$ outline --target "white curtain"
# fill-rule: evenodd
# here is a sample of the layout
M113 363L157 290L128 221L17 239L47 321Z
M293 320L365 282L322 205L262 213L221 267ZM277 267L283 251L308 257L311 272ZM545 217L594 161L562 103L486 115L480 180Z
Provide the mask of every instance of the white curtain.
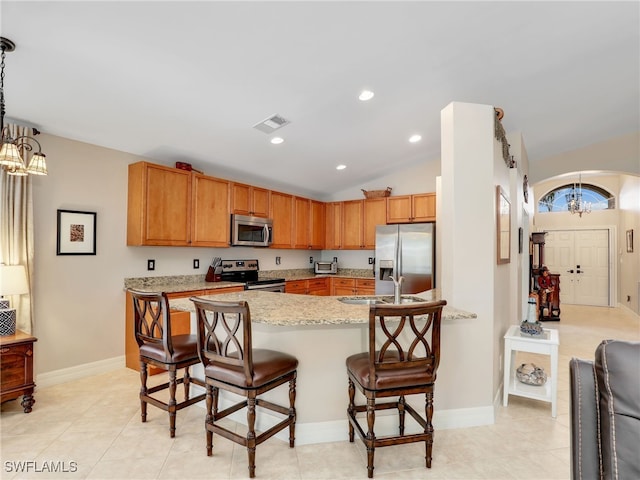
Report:
M32 175L24 176L9 175L4 168L0 166L0 262L9 265L25 265L29 287L29 294L13 296L11 300L12 307L17 308L17 320L16 328L28 333L32 333L33 327L33 303L32 299L34 246L33 229ZM11 137L16 138L21 135L34 136L31 128L9 124L4 127L9 128ZM26 159L26 152L22 151L22 156Z

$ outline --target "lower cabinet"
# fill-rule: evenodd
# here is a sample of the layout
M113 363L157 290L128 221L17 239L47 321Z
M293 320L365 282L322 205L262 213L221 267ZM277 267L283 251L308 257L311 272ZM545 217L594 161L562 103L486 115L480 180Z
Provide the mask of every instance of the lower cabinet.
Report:
M140 366L138 345L135 338L134 327L134 320L133 303L131 295L127 292L126 297L126 305L125 346L125 359L126 367L139 371ZM207 289L166 293L169 300L181 298L189 298L193 296L211 295L244 291L243 285L236 287L229 287L214 289ZM171 325L172 335L181 335L191 333L190 328L190 312L171 309ZM162 372L163 370L149 366L148 371L149 375L153 375Z
M285 293L298 294L313 295L326 296L330 295L330 288L329 286L330 280L328 277L306 279L287 281L285 285Z
M360 295L375 295L375 280L367 278L333 278L332 280L331 295L337 296Z

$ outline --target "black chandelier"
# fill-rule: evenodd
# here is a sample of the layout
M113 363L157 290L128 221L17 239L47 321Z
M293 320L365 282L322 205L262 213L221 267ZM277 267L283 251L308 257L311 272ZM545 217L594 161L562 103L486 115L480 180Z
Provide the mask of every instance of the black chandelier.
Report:
M0 89L0 129L1 135L0 158L0 164L6 169L8 174L22 176L30 174L39 175L47 175L46 156L42 153L40 143L33 137L26 135L20 135L15 138L12 138L9 126L4 123L5 112L4 85L5 53L15 51L15 43L4 37L0 37L1 58ZM27 168L25 161L28 152L33 152ZM34 135L40 133L34 128ZM37 150L36 152L33 144L37 145Z

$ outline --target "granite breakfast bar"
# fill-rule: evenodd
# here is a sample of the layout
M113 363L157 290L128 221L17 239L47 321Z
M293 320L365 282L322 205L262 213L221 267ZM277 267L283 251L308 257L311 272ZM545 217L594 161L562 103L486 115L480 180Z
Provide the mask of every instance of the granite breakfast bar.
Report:
M299 295L259 291L243 291L239 292L202 296L208 298L223 301L247 300L251 311L254 347L281 350L296 356L299 360L296 403L297 416L296 429L296 444L304 444L343 440L347 439L347 380L345 359L350 355L367 349L367 333L369 306L348 304L339 301L340 297ZM442 336L446 335L448 321L461 319L472 320L477 315L446 306L443 311L443 323ZM192 331L195 331L195 309L192 302L187 298L170 300L172 309L192 312ZM438 290L434 290L415 295L427 301L439 299ZM439 379L438 389L453 388L455 384L454 380ZM286 402L286 392L271 392L273 400ZM272 423L265 412L257 419L266 423L258 428L268 428ZM425 400L421 399L415 407L422 408ZM194 375L202 375L202 369L194 369ZM235 419L244 424L242 415ZM221 396L221 403L225 405L225 398Z

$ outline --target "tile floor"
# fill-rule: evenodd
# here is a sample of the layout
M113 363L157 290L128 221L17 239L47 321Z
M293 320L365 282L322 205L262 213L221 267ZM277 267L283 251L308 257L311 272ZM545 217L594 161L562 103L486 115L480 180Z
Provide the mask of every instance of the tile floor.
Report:
M235 479L248 477L246 450L219 436L214 436L214 457L206 457L201 407L192 407L178 412L177 437L169 438L166 414L150 405L147 424L140 423L138 398L139 376L131 370L122 370L36 390L34 411L28 415L23 413L18 401L4 402L0 415L2 479L34 478L143 479ZM559 329L560 341L558 416L554 420L550 415L550 404L511 396L508 407L499 406L495 425L460 429L436 430L432 469L424 468L424 452L422 444L381 448L376 451L375 479L568 479L570 475L569 463L569 414L568 363L571 357L591 358L599 342L606 337L640 341L640 321L638 316L622 309L584 307L564 305L561 322L547 322L544 327ZM366 479L366 453L361 441L303 445L290 450L287 444L273 437L257 448L257 479ZM549 370L547 356L519 353L518 361L534 361ZM16 472L18 462L33 461L30 472ZM47 467L65 471L47 472Z

